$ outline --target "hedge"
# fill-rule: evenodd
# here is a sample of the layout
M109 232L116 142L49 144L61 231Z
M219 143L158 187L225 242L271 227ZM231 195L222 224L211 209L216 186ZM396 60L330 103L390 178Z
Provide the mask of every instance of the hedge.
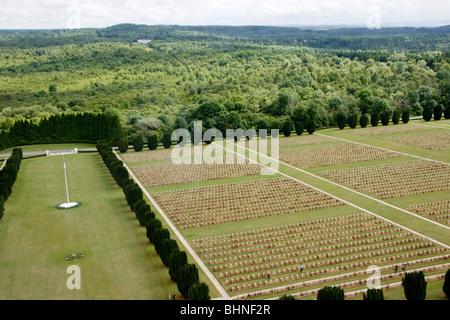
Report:
M146 235L148 239L154 246L156 251L160 256L161 260L169 269L169 274L172 280L176 282L180 292L184 297L190 299L189 294L196 300L209 300L209 289L206 284L199 282L198 270L195 265L187 263L187 256L185 252L180 250L176 241L170 238L170 233L168 229L163 228L161 221L156 218L155 214L143 198L143 193L140 187L128 176L128 170L126 176L124 173L126 169L123 164L114 154L108 143L104 141L97 142L97 149L107 167L110 171L119 186L121 186L128 204L135 214L141 226L146 226ZM2 202L0 193L0 212ZM0 191L2 186L0 182Z
M23 157L22 149L18 148L14 148L10 156L6 161L6 163L3 168L0 172L0 196L2 196L5 202L9 197L12 192L12 188L16 180L18 172L20 168ZM3 211L0 215L3 216Z

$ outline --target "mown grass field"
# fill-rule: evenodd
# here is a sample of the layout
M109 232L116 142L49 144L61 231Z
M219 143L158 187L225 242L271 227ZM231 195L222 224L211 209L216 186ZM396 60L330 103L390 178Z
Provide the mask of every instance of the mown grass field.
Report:
M169 277L168 271L145 236L145 228L140 227L138 222L126 203L122 190L116 185L97 153L66 155L70 200L83 203L80 207L68 210L58 210L55 206L66 201L62 160L61 156L24 159L11 196L6 203L4 216L0 223L0 299L89 299L143 299L160 300L167 299L169 293L178 293L176 285ZM81 290L69 290L65 284L69 276L66 272L68 265L79 265L81 273ZM85 253L85 258L75 261L65 261L65 256L73 253Z

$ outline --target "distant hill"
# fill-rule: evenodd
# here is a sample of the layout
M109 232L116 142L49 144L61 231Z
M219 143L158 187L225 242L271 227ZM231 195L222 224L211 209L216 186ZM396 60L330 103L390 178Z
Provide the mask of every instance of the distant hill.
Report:
M357 50L394 50L403 51L450 50L450 25L430 28L395 27L375 29L361 28L331 28L326 30L312 29L307 29L296 27L259 26L198 26L156 25L152 26L128 24L120 24L96 31L99 36L111 39L133 39L176 40L216 40L235 39L250 41L263 44L292 45L324 49Z
M400 35L404 36L411 35L443 35L450 34L450 25L438 27L425 28L403 27L394 27L375 29L364 28L360 27L350 28L333 28L325 30L311 29L306 29L298 27L258 26L223 26L219 25L199 26L159 25L150 26L146 25L124 24L120 24L99 30L99 34L109 37L122 37L126 35L133 35L138 34L142 37L166 35L174 36L178 32L199 32L203 34L215 35L228 37L251 38L282 38L303 37L332 36L336 37L349 36L396 36Z
M42 47L67 44L84 43L91 43L108 40L130 43L139 39L147 39L169 41L244 41L268 45L283 45L307 47L329 50L390 50L405 51L450 50L450 25L429 28L395 27L372 29L357 27L352 28L348 27L326 29L272 26L223 26L219 25L201 26L157 25L127 24L119 24L106 28L70 30L0 30L0 47Z

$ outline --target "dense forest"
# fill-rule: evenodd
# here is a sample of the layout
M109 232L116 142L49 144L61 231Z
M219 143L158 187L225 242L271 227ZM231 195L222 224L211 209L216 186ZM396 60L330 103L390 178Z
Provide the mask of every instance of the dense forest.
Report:
M161 137L165 131L175 128L191 128L194 120L202 120L205 128L282 128L286 122L314 122L315 127L336 126L339 118L354 119L363 115L403 113L406 109L413 115L422 115L424 110L449 109L450 98L450 27L428 28L385 28L373 30L358 28L320 30L276 27L182 26L152 26L123 24L102 29L13 31L0 31L0 129L7 133L19 120L36 124L53 116L74 115L86 112L118 116L125 135L131 140L137 135L147 136L155 130ZM138 39L153 40L147 45L132 45Z

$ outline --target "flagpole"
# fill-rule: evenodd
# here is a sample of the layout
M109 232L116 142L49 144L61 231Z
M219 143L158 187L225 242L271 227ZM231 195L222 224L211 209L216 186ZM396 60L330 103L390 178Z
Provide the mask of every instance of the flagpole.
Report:
M70 203L69 198L68 185L67 181L66 166L64 156L63 154L63 164L64 168L65 180L66 188L67 200L67 204L69 204Z

